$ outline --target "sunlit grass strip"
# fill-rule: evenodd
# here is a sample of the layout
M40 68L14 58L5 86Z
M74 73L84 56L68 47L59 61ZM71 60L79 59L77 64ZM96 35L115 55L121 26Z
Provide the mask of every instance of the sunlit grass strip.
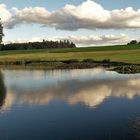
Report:
M15 51L4 51L0 52L0 62L4 62L3 63L19 61L21 62L21 64L25 62L23 61L61 61L65 60L76 59L79 61L86 59L100 60L109 59L112 61L125 62L127 63L140 64L140 46L138 45L127 45L125 46L117 46L99 47L84 48L64 49L53 49L37 50L33 50Z

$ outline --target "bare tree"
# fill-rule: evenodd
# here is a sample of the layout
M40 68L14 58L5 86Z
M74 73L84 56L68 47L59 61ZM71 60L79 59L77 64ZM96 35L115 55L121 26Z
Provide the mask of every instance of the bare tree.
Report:
M4 35L3 32L3 26L1 22L1 18L0 21L0 45L2 43L2 39Z

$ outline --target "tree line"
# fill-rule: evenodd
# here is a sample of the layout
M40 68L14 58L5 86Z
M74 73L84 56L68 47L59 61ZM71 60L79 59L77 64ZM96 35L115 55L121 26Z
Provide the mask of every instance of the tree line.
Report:
M76 48L76 45L72 42L68 40L58 41L52 41L44 40L41 42L34 42L22 43L18 43L2 44L0 45L0 49L1 51L6 50L23 50L38 49L45 49L52 48L50 49L57 48Z

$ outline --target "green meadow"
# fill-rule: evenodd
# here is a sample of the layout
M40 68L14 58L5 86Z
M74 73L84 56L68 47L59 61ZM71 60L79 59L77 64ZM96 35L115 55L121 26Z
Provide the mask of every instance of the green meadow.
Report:
M99 60L110 59L111 61L124 62L136 64L140 64L140 44L136 44L138 45L123 45L111 46L93 47L78 48L66 49L45 49L29 50L3 51L0 52L0 62L6 62L25 61L55 61L67 60L76 59L80 61L87 59Z

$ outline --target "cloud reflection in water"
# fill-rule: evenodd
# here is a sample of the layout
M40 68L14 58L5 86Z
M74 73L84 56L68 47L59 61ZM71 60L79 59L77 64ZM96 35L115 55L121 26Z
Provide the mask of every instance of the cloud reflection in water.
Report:
M123 98L132 99L136 96L140 96L140 75L122 75L112 72L106 71L102 69L91 69L89 70L81 70L59 71L53 71L52 73L48 72L44 73L43 71L34 72L30 71L26 71L26 73L23 71L4 71L5 83L7 88L7 92L4 103L2 108L5 110L9 109L16 103L22 105L22 104L35 105L46 105L52 101L57 100L64 101L71 105L76 105L74 104L82 103L87 106L91 108L96 107L104 102L108 97ZM16 77L15 82L11 76ZM12 82L6 82L10 80ZM18 74L18 78L17 75L15 75Z

